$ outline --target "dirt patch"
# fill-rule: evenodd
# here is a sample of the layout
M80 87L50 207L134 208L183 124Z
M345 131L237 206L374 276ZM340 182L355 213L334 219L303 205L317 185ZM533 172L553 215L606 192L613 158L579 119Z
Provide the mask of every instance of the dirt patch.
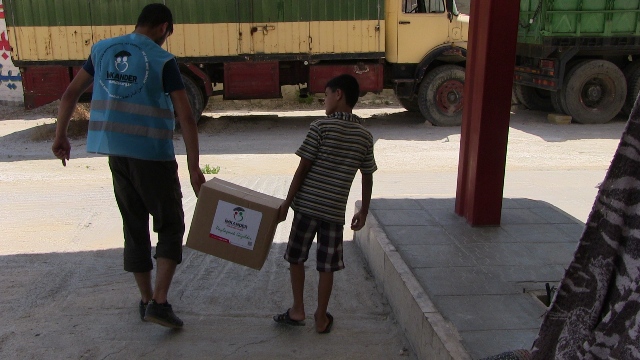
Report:
M215 96L210 98L204 112L214 112L222 110L247 111L271 111L294 110L319 110L323 109L324 94L310 94L308 97L300 98L296 87L292 86L282 86L282 98L278 99L227 100L223 100L222 96ZM378 94L368 93L360 98L356 107L359 108L400 106L392 90L387 89Z

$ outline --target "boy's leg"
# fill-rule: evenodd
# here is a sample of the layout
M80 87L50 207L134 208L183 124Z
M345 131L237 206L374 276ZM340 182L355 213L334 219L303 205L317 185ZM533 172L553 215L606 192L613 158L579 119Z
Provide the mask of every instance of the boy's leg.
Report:
M316 311L314 315L316 324L316 330L323 333L331 323L327 311L333 285L333 272L344 269L343 256L343 225L326 222L320 222L318 235L317 258L317 269L319 272L318 295L318 303Z
M318 303L316 311L314 315L315 319L316 331L322 331L326 329L329 323L329 320L327 316L327 310L330 298L332 292L333 280L333 272L319 272L318 295Z
M305 276L304 262L308 259L309 250L317 231L318 221L295 212L287 248L284 257L290 264L290 275L293 297L293 304L289 311L289 317L293 320L299 321L304 320L306 316L303 301Z
M292 289L293 297L293 304L289 311L289 315L292 320L298 320L300 321L305 319L305 314L304 303L303 299L304 291L305 273L304 264L290 264L290 277Z

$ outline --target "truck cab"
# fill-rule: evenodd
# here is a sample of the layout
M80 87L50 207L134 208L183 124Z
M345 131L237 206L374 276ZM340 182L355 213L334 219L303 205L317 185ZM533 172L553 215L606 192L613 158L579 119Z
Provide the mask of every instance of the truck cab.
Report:
M388 0L385 17L387 30L385 55L390 71L392 86L401 104L409 111L419 111L429 121L435 125L446 126L457 126L462 122L464 72L469 25L469 16L459 13L454 0Z

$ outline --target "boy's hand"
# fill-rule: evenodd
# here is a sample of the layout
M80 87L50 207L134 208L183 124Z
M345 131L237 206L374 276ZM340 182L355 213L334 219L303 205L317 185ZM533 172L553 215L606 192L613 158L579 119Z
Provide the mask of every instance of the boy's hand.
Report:
M286 218L288 213L289 208L289 204L285 201L280 205L279 209L278 222L282 222L287 219Z
M353 215L351 225L351 229L355 231L358 231L363 228L366 222L367 213L362 213L364 212L360 211Z

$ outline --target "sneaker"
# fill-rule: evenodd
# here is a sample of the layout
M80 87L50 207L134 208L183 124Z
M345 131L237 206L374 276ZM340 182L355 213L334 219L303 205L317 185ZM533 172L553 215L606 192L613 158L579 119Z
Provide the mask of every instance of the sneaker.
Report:
M178 318L174 313L170 304L169 303L161 304L156 303L154 300L151 300L146 307L146 311L145 313L144 320L156 323L163 326L171 328L181 328L183 325L183 321Z
M142 300L140 300L139 305L139 311L140 317L142 321L145 321L144 317L146 312L147 304L143 303Z

